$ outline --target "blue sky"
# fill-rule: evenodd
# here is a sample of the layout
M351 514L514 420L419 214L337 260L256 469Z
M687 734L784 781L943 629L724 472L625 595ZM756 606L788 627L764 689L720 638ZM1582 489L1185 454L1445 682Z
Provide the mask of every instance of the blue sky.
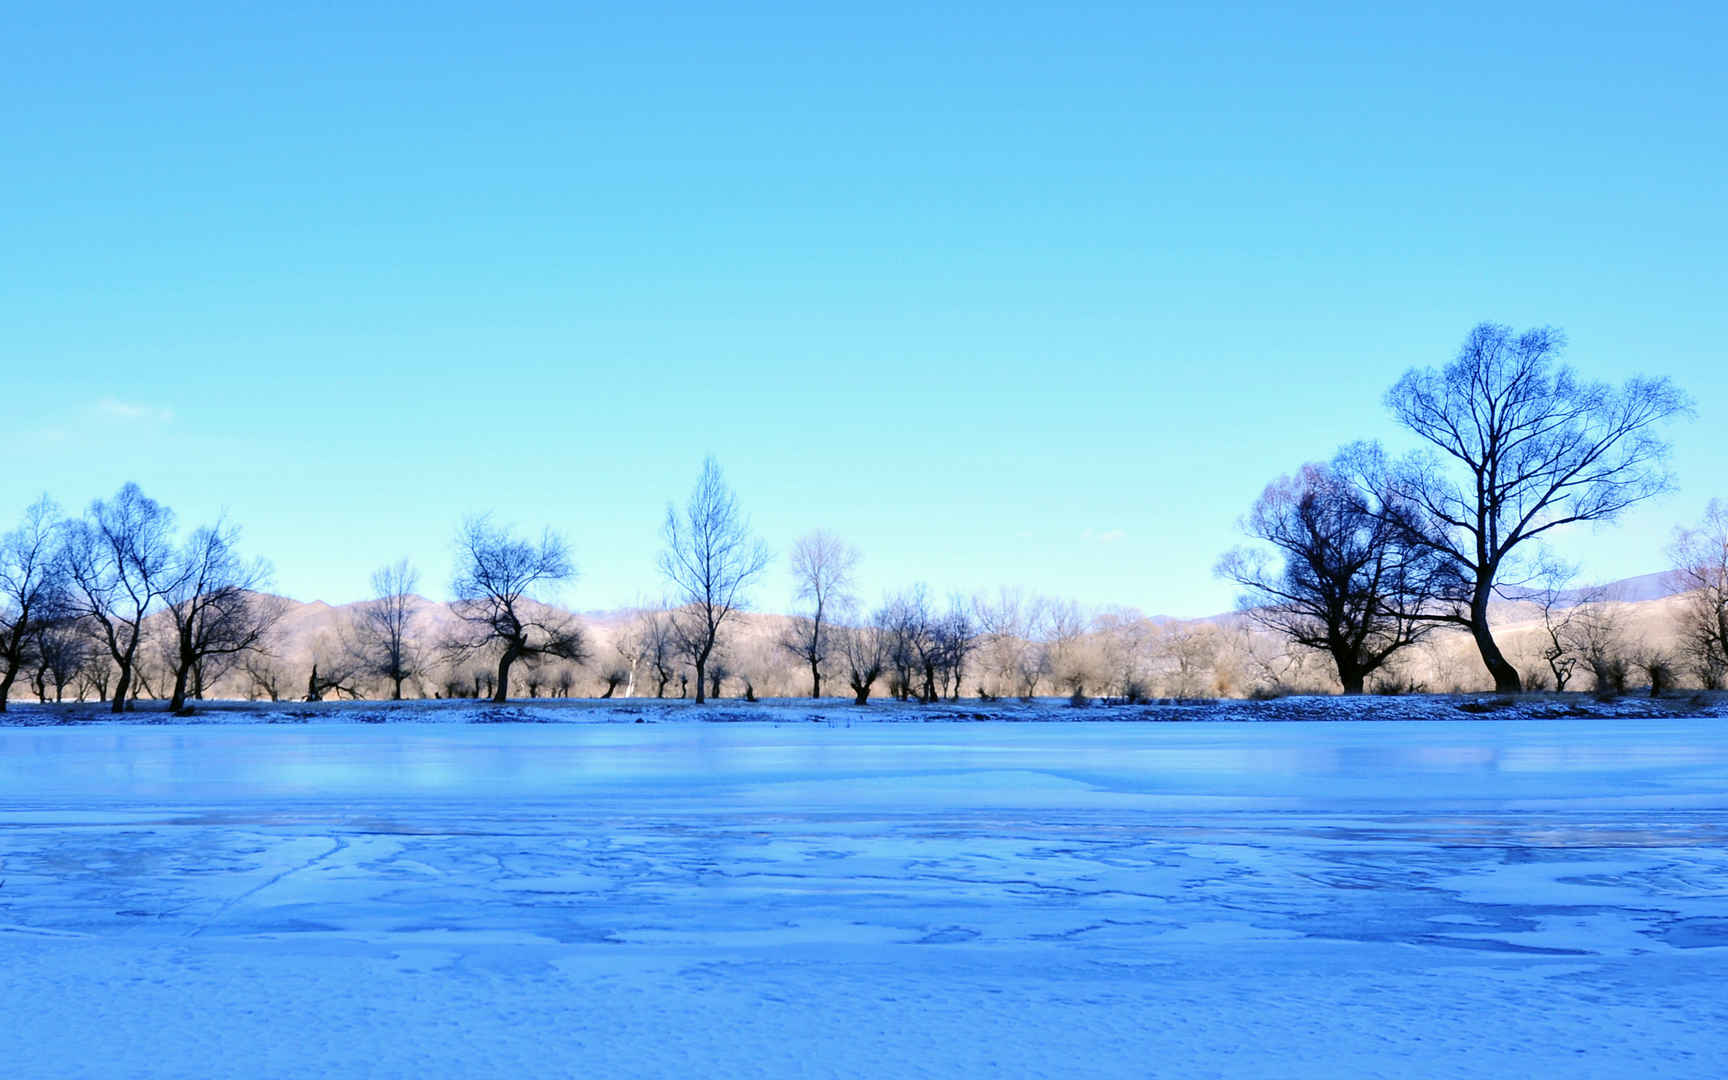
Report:
M1670 373L1700 401L1699 417L1674 431L1680 490L1610 529L1574 531L1561 550L1601 578L1660 569L1667 531L1728 491L1728 324L1724 16L1721 5L1453 4L1418 13L1363 3L1298 13L1291 5L564 5L145 6L72 3L15 15L0 43L0 235L1 507L11 516L44 489L74 508L133 479L194 522L227 508L296 598L358 599L371 567L408 554L443 596L454 523L472 510L569 534L584 577L565 599L595 609L654 592L659 518L716 453L763 536L782 551L803 530L830 527L863 549L865 594L924 580L938 593L1009 585L1185 616L1225 610L1233 597L1210 569L1266 480L1359 437L1405 446L1379 399L1405 367L1445 362L1477 320L1563 326L1574 364L1597 377ZM759 607L788 604L783 560L757 594Z

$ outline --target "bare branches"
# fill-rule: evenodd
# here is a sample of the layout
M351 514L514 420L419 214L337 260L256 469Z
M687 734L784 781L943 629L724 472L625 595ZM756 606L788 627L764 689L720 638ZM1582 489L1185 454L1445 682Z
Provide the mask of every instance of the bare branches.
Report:
M1244 588L1238 606L1248 618L1299 646L1331 656L1346 695L1363 693L1366 679L1402 650L1420 641L1434 626L1424 618L1440 582L1450 579L1447 558L1429 546L1411 542L1406 531L1372 504L1372 497L1348 477L1346 469L1362 466L1346 457L1334 466L1312 464L1269 485L1242 522L1242 529L1271 548L1239 548L1225 555L1216 571Z
M857 550L824 529L800 537L793 547L790 560L799 599L809 604L808 613L796 616L781 639L781 646L796 656L808 667L811 677L811 698L820 698L823 668L833 646L829 638L829 625L834 608L848 606L854 600L849 592L859 557Z
M374 597L358 607L355 622L357 644L369 673L390 682L392 700L401 700L403 683L419 674L424 666L424 660L410 630L418 599L419 572L405 558L374 570L370 579Z
M576 662L588 656L584 636L574 619L550 607L542 597L577 575L564 539L547 529L538 544L514 538L507 528L492 526L487 516L468 518L459 529L456 543L458 562L452 610L467 630L446 645L454 661L479 650L498 649L493 701L501 703L508 699L510 669L516 661L551 657Z
M20 527L0 537L0 712L4 711L14 681L39 648L44 630L66 615L69 604L63 567L57 558L58 509L46 495L27 509Z
M190 680L196 677L195 690L200 694L213 673L206 670L208 663L258 649L282 612L278 605L259 595L271 576L269 564L260 559L244 561L237 552L239 529L223 519L213 526L197 529L177 553L171 582L164 591L165 606L174 636L169 658L174 680L169 708L172 712L184 708Z
M67 524L61 562L69 583L72 610L95 626L115 665L117 675L113 695L113 712L123 711L134 687L137 660L146 618L160 608L165 597L177 586L181 568L174 543L174 515L169 509L144 496L137 484L127 483L111 501L95 500L84 519Z
M1488 624L1488 603L1520 545L1570 523L1609 520L1638 502L1669 489L1668 446L1657 430L1662 423L1690 412L1690 401L1666 379L1632 378L1618 388L1581 380L1571 368L1554 365L1566 342L1560 332L1544 327L1515 335L1508 327L1485 323L1474 327L1455 360L1443 369L1411 370L1388 393L1386 403L1398 420L1432 447L1428 454L1414 454L1384 475L1383 512L1415 542L1456 563L1460 572L1447 597L1454 609L1446 617L1470 629L1485 663L1501 691L1516 692L1522 685L1518 674L1496 645Z
M1728 679L1728 503L1713 499L1708 505L1702 522L1695 528L1677 530L1669 549L1675 587L1683 594L1681 614L1682 645L1694 673L1705 688L1721 688Z
M724 622L744 604L747 587L760 576L772 559L767 548L752 532L737 506L735 496L725 483L717 461L711 456L705 459L700 477L681 515L669 504L663 527L664 547L659 558L660 569L680 604L673 623L684 650L696 670L697 704L705 702L705 677Z

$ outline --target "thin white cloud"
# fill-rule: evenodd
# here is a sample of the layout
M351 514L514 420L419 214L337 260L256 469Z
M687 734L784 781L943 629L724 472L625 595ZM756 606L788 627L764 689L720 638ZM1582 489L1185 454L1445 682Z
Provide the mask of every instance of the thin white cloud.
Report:
M1087 528L1081 533L1082 539L1101 544L1115 543L1125 539L1127 534L1123 529L1117 528L1102 530Z
M141 420L166 423L173 419L172 409L144 404L124 401L112 396L105 396L94 404L93 409L98 415L115 419L128 420Z

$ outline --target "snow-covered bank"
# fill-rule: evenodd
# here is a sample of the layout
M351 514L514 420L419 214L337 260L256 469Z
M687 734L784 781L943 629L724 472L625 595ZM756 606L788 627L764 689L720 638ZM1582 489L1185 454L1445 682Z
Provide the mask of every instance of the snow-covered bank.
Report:
M1664 718L1694 716L1728 717L1728 692L1681 692L1657 698L1634 694L1605 700L1588 693L1536 693L1512 697L1484 694L1381 696L1298 696L1267 700L1205 699L1129 704L1095 701L1080 707L1060 699L937 702L927 705L878 698L862 708L842 699L715 700L700 706L684 700L626 699L518 699L502 705L468 700L285 702L199 701L183 714L168 715L160 702L146 702L120 716L95 703L39 704L15 701L0 718L0 726L129 723L176 724L451 723L816 722L834 724L976 722L1284 722L1297 721Z

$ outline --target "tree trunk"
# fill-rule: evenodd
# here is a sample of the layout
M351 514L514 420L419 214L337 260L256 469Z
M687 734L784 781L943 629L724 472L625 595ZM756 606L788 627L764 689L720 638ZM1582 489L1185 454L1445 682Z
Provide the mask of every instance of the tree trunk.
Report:
M1491 590L1479 586L1472 600L1470 629L1483 661L1495 681L1496 692L1506 694L1517 694L1522 692L1522 681L1515 667L1505 659L1493 637L1488 624L1487 611Z
M124 712L129 690L132 682L131 664L122 662L118 666L118 672L110 711L117 714Z
M9 666L4 675L0 677L0 714L6 711L8 698L16 677L16 669Z
M696 661L696 689L695 704L701 705L705 702L704 690L705 686L706 658L701 658Z
M816 699L820 698L820 685L821 681L819 663L816 659L812 659L810 666L812 678L812 689L810 695L812 699Z
M1344 695L1360 695L1364 693L1366 671L1352 656L1344 652L1334 651L1333 657Z
M184 708L188 681L188 669L184 666L180 666L177 671L173 691L168 708L169 713L176 712Z
M867 686L861 687L854 686L854 701L855 705L866 705L868 701L870 688Z
M393 677L393 683L392 700L398 701L402 700L402 689L403 677L399 675Z
M491 699L493 703L498 704L506 703L508 699L508 678L510 669L516 657L513 648L506 648L499 661L497 676L497 684Z

